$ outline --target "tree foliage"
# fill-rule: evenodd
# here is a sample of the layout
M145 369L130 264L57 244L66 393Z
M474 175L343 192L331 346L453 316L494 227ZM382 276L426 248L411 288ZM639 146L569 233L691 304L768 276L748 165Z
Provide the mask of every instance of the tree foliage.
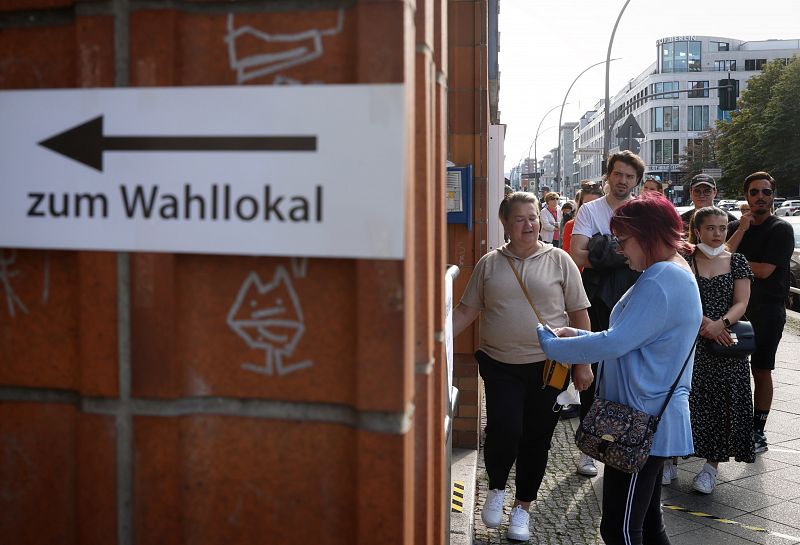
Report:
M719 134L716 140L716 156L724 175L718 184L736 194L741 191L741 183L747 175L760 170L768 171L776 179L779 195L797 195L800 179L800 79L800 57L795 56L786 65L780 58L765 65L762 74L751 77L737 104L738 109L732 112L730 122L717 122Z

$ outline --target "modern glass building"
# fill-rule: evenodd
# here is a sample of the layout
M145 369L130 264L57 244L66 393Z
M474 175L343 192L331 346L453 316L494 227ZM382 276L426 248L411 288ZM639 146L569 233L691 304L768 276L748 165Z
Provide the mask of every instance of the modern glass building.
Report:
M759 72L766 63L774 59L787 60L800 53L800 39L784 40L746 41L714 36L674 36L656 40L654 63L632 80L611 99L610 119L611 129L610 154L618 150L620 142L616 137L617 127L632 113L645 135L638 153L647 164L647 171L671 182L671 198L678 203L689 197L682 186L676 183L680 177L680 158L690 144L699 144L702 135L717 120L726 118L730 113L719 110L719 90L709 88L720 86L720 81L729 78L735 80L737 97L746 88L748 79ZM604 104L601 100L593 110L584 115L573 132L574 152L573 175L579 179L600 179L602 172L601 165L602 155L593 150L603 149L604 123ZM690 146L699 150L701 146Z

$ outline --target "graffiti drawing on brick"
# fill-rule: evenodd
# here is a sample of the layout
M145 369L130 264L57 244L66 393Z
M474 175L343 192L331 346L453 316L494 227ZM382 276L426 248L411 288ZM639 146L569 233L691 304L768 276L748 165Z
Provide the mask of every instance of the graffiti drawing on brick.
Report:
M338 34L342 30L344 18L344 9L339 9L335 26L326 29L310 28L304 31L290 34L267 33L250 26L236 26L233 13L228 15L226 41L227 44L230 68L236 71L237 83L241 84L250 80L277 73L284 69L304 64L319 58L324 54L324 37ZM282 84L291 83L295 80L278 75L274 83Z
M291 258L291 267L294 278L305 278L307 273L308 262L308 258L294 257L296 258Z
M235 301L228 314L227 320L228 326L251 348L264 351L264 364L243 363L242 367L247 370L269 376L277 375L282 376L312 366L314 362L307 360L293 362L289 361L305 331L305 325L301 306L290 275L284 266L277 266L271 282L265 283L256 272L251 272L240 287Z
M13 268L15 264L17 256L16 250L4 250L0 249L0 283L2 283L8 313L11 317L15 317L15 308L19 308L23 313L28 314L28 309L15 293L12 283L12 279L20 273Z

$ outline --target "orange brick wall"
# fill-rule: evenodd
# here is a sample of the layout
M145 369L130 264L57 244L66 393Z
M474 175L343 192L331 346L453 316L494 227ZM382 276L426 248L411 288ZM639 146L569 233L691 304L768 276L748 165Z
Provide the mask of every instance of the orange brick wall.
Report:
M285 2L230 2L176 1L156 10L157 3L129 1L7 0L0 7L0 89L261 84L406 83L408 120L406 225L406 259L400 261L57 251L0 249L0 528L0 543L64 544L447 543L444 513L448 496L442 427L444 411L443 282L447 251L443 196L447 122L448 3L444 0ZM249 345L234 331L229 314L238 294L253 275L265 282L280 278L301 300L305 331L292 355L282 362ZM318 30L321 55L291 67L232 65L225 39L231 29L246 25L275 36ZM246 37L237 42L237 61L287 49Z
M448 225L448 262L459 266L460 274L454 285L454 304L458 303L476 262L487 250L487 183L489 112L488 71L488 6L486 0L449 0L449 7L449 114L448 119L449 159L458 166L471 164L473 168L473 229L468 231L465 225L455 224ZM453 446L477 449L480 425L478 408L481 402L482 389L473 354L478 345L477 321L454 340L454 383L460 392L457 410L454 421Z

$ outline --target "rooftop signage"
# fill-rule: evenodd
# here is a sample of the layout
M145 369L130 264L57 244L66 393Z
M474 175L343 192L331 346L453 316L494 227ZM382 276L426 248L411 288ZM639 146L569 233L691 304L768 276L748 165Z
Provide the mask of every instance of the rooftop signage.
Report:
M670 37L658 39L656 42L656 46L666 43L684 41L697 41L697 36L676 36L674 37Z

